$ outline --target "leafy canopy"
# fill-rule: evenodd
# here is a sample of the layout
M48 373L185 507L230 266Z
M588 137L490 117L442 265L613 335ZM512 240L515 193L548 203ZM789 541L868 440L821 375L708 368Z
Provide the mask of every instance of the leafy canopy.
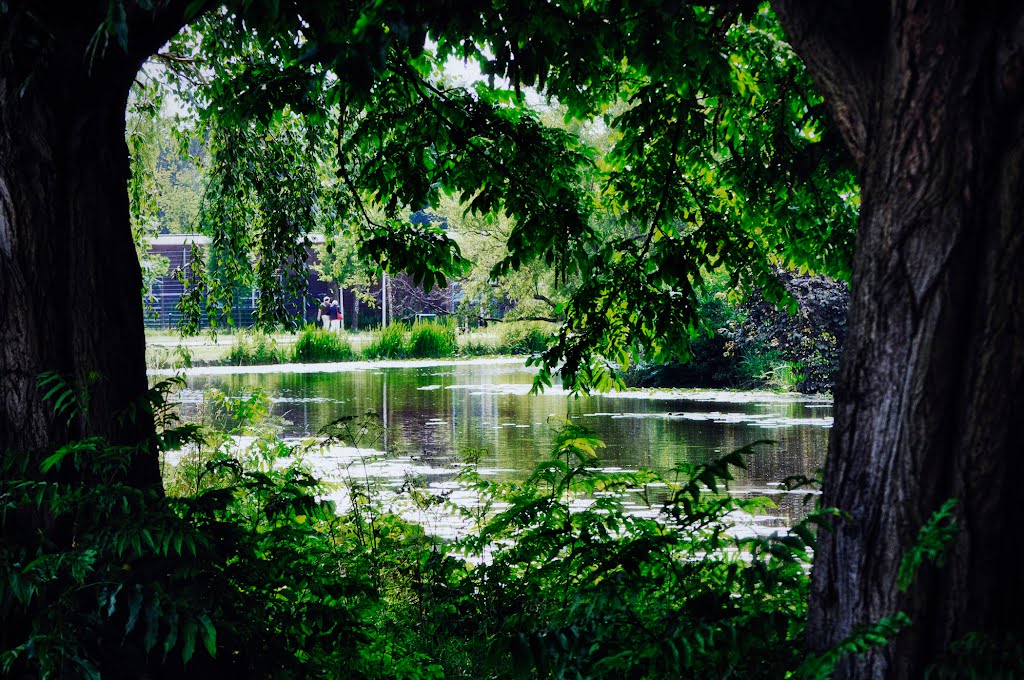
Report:
M641 354L657 360L687 357L690 338L702 330L695 306L707 272L725 270L736 287L759 286L771 300L786 297L771 270L779 264L843 275L848 271L858 194L852 164L828 126L822 101L767 6L593 2L422 3L391 0L370 5L326 2L246 3L208 11L164 50L202 64L201 85L175 79L178 97L196 107L210 140L210 178L201 219L213 238L204 285L211 301L229 299L229 283L252 273L263 295L257 315L266 325L285 319L287 292L300 287L309 231L355 235L360 256L378 270L405 271L429 289L465 272L469 264L454 241L436 226L409 223L409 211L440 206L443 194L467 206L470 214L508 216L507 250L491 269L495 279L538 261L581 283L553 311L565 320L553 345L543 354L538 382L548 384L555 365L580 387L609 387L615 370ZM565 120L596 120L616 131L614 144L599 152L569 130L550 126L526 103L524 87L536 88L565 111ZM453 58L475 62L490 81L460 88L444 82L443 63Z

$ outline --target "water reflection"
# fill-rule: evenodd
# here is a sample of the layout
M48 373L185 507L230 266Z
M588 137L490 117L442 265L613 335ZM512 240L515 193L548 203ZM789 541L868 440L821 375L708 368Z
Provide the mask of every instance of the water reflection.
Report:
M323 372L214 373L198 371L190 374L181 400L198 403L204 391L214 387L234 396L251 387L263 388L273 399L273 413L286 421L284 436L298 438L316 434L323 426L345 415L359 415L373 409L386 424L385 450L398 451L421 472L439 483L450 477L463 451L484 449L480 467L502 478L521 478L549 453L551 433L559 418L569 418L593 428L608 445L602 452L603 465L624 469L653 468L668 472L682 463L698 463L759 440L771 440L747 460L748 469L737 471L733 491L776 494L779 517L788 522L802 515L802 493L779 494L779 481L790 475L812 476L823 465L832 413L830 400L793 395L700 391L635 393L574 397L560 390L529 396L534 370L518 363L476 362L460 364L426 365L382 368L371 364Z

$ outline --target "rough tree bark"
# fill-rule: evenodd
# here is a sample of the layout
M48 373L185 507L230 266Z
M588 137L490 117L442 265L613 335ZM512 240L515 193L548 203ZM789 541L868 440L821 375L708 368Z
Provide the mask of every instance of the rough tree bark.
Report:
M835 423L825 475L823 503L850 513L833 532L821 532L814 568L808 639L813 650L830 648L857 628L903 610L914 622L889 645L842 662L838 678L919 678L930 663L949 661L952 644L971 632L1020 636L1024 593L1018 565L1007 552L1024 522L1024 507L1015 488L1024 472L1024 180L1024 4L970 2L812 3L776 2L791 42L809 67L862 171L862 202L847 340L835 398ZM923 522L948 498L958 498L958 530L944 567L926 567L906 594L897 590L897 570Z
M153 420L140 410L134 419L116 417L142 402L146 389L142 308L136 293L141 290L141 276L130 229L127 190L129 168L124 113L129 89L142 62L183 25L182 9L167 2L160 11L129 9L130 50L105 42L97 31L108 15L109 2L97 1L68 4L58 2L33 4L30 12L13 3L0 18L0 261L0 455L22 457L27 461L72 439L99 434L118 444L152 440ZM89 396L87 414L75 417L68 428L36 385L43 372L56 372ZM138 456L130 473L131 482L146 485L160 485L156 454Z

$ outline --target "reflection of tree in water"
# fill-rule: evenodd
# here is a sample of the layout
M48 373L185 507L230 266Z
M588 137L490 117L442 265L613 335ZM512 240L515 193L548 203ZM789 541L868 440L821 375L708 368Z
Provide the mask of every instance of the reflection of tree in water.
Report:
M831 408L818 400L811 402L710 393L707 400L630 398L599 396L575 398L560 394L527 395L533 372L519 365L478 364L360 370L331 373L287 373L195 376L189 379L190 395L215 386L229 394L239 394L248 386L262 387L275 399L274 414L290 421L283 432L288 438L315 435L324 425L343 416L359 416L372 409L386 426L387 440L377 447L410 458L413 464L449 470L465 451L482 449L481 466L503 479L522 479L549 454L555 425L548 416L565 417L594 430L607 446L599 452L602 465L628 469L651 468L667 472L682 463L699 464L762 439L773 440L746 458L747 470L734 470L733 490L779 488L768 486L796 474L812 477L824 461L829 432L824 419L831 417ZM791 519L802 516L801 494L773 495L780 508L773 513ZM794 419L798 424L786 424L783 419Z

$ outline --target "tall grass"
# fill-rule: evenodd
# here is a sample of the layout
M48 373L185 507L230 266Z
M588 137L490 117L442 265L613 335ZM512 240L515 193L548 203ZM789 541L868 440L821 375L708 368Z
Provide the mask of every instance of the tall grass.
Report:
M147 369L175 369L192 367L194 362L192 350L187 346L180 344L174 347L158 346L146 346L146 361Z
M239 334L232 345L225 362L231 365L261 365L287 363L288 357L286 350L279 346L277 342L267 334L253 331Z
M493 332L476 330L462 337L459 352L465 356L508 355L526 355L540 353L545 349L553 329L552 325L538 322L510 321L493 326Z
M347 338L343 335L315 327L311 327L304 330L299 337L293 348L293 361L301 363L318 363L354 360L355 354Z
M394 323L384 328L381 332L374 334L373 339L363 350L364 355L370 359L397 359L407 357L407 349L405 341L405 335L408 330L407 325L400 323Z
M478 334L471 333L465 335L459 347L459 353L464 356L485 356L498 354L497 346L495 342L480 337Z
M740 367L740 377L744 380L746 385L758 387L766 387L774 391L787 392L795 391L801 378L801 373L798 366L784 360L780 352L776 350L766 351L748 351L744 353Z
M500 353L517 355L522 354L532 354L539 353L545 349L550 333L543 324L535 322L509 322L502 327L498 347Z
M409 356L420 358L442 358L455 356L458 346L454 325L448 322L429 321L416 323L412 328L408 352Z

